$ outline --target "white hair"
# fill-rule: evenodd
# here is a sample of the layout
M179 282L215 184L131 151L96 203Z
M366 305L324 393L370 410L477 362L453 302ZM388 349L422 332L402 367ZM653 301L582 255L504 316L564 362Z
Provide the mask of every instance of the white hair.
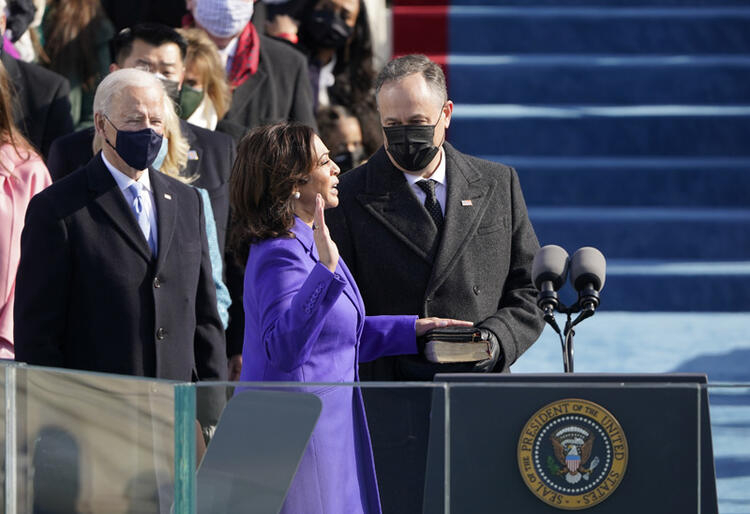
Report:
M123 68L115 71L106 76L99 85L96 90L93 106L93 112L109 115L113 100L126 88L153 88L160 92L165 107L171 107L171 101L167 95L161 82L154 74L134 68Z

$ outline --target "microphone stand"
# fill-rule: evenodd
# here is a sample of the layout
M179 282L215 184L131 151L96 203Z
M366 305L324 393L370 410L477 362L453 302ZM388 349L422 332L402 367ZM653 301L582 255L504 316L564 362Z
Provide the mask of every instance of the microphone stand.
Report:
M563 357L564 373L574 373L574 339L575 333L573 327L589 317L593 316L599 303L599 293L592 289L587 289L585 298L580 299L573 305L569 307L559 302L557 292L547 287L541 290L538 304L544 313L544 319L559 336ZM554 317L555 311L565 314L567 319L563 330L561 331ZM574 313L579 313L575 320L571 319Z
M573 327L591 316L595 313L595 306L588 303L584 304L582 309L578 302L572 306L568 307L562 304L558 304L557 311L566 315L566 322L563 331L556 330L560 338L563 356L564 373L574 373L574 340L575 332ZM580 313L574 321L572 318L572 314Z

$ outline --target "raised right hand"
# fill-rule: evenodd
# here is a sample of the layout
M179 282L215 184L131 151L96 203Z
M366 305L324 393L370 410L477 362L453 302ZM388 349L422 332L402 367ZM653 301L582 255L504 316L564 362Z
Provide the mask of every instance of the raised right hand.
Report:
M332 273L335 272L339 258L338 248L331 238L329 230L325 223L324 214L324 208L325 204L321 195L317 193L313 225L313 235L320 262L328 268Z

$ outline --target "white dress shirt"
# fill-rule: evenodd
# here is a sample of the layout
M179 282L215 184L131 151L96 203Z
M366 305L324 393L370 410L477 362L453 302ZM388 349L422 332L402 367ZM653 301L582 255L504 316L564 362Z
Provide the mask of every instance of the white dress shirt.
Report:
M150 224L150 228L154 243L154 255L158 254L157 216L154 197L152 187L150 183L149 171L147 168L137 182L141 184L148 194L142 197L143 209L147 214ZM115 168L106 158L102 151L101 156L105 165L114 179L126 200L132 211L132 195L126 190L136 181Z
M445 217L446 207L447 186L446 175L445 153L442 146L440 148L440 161L437 168L432 175L428 178L436 181L435 190L436 197L440 205L443 214ZM418 181L427 179L411 173L402 172L421 204L425 204L426 196L425 192L417 184Z
M235 36L227 45L224 49L218 49L218 52L223 63L224 64L227 75L231 69L236 52L237 49L239 36Z

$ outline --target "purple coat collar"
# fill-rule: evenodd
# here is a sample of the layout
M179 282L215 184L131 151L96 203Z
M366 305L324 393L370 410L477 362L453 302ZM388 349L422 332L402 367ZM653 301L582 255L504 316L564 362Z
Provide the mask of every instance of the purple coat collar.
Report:
M295 224L292 226L291 231L297 240L299 240L307 252L314 256L316 262L318 259L317 249L315 248L312 228L300 219L299 217L295 216Z

